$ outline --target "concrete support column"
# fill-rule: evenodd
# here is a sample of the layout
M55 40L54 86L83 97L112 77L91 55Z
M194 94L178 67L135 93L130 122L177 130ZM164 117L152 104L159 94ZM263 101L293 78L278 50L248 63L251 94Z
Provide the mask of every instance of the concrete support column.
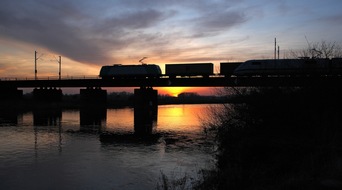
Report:
M33 96L34 100L39 101L57 102L61 101L63 96L62 90L61 89L51 88L53 87L48 88L42 87L44 88L35 88L33 91Z
M102 90L100 87L92 88L94 87L89 87L86 89L80 89L80 96L82 105L102 106L106 106L107 100L107 92L106 90Z
M153 127L157 120L158 108L158 94L157 90L153 90L152 88L141 88L139 89L135 89L134 92L134 130L136 134L146 135L147 134L152 134Z

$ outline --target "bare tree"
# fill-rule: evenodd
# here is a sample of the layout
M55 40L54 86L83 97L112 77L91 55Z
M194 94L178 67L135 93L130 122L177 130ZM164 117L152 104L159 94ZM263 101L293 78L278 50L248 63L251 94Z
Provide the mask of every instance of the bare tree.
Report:
M290 50L290 53L289 58L313 58L311 59L318 58L338 58L342 57L342 51L341 47L338 43L334 42L330 42L322 41L321 42L309 43L308 41L308 48L299 50Z

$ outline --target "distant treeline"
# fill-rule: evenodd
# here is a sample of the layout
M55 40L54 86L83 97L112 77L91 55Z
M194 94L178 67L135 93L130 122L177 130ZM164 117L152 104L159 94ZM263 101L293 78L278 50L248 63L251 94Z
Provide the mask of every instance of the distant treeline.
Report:
M45 107L49 108L54 107L66 109L75 109L80 107L84 104L81 100L80 94L64 94L61 101L34 100L32 93L23 94L23 98L19 99L11 100L1 100L0 103L3 109L11 108L12 109L32 109L41 107ZM228 97L220 96L202 96L195 93L185 93L178 96L179 97L174 97L167 95L158 95L158 105L175 104L201 104L224 103L229 101ZM100 105L109 108L134 107L134 94L127 92L112 92L107 95L107 105Z

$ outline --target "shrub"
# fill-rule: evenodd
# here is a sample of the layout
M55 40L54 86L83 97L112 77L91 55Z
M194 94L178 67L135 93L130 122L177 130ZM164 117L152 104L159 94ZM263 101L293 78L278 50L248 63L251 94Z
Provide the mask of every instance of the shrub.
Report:
M217 181L216 189L310 189L330 187L342 187L342 167L340 163L342 156L342 130L340 126L342 119L341 99L342 91L333 87L315 87L313 88L256 88L240 91L238 95L244 103L223 105L220 109L215 109L210 112L211 116L205 123L206 131L214 129L218 142L217 170L207 180Z

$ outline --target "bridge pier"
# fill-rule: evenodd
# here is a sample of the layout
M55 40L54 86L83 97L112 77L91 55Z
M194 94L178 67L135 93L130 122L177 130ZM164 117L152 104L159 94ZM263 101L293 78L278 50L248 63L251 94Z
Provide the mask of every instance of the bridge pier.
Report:
M87 105L98 106L106 106L107 100L107 91L105 90L103 90L99 87L88 87L85 89L80 89L80 92L81 104L85 106Z
M135 134L141 135L145 135L152 134L153 128L157 120L158 108L158 94L157 90L153 90L152 88L148 88L142 87L139 89L134 89L134 130Z
M33 96L34 100L39 101L59 102L62 100L63 94L61 89L58 89L55 87L46 88L48 87L42 87L40 88L35 88L33 91Z

